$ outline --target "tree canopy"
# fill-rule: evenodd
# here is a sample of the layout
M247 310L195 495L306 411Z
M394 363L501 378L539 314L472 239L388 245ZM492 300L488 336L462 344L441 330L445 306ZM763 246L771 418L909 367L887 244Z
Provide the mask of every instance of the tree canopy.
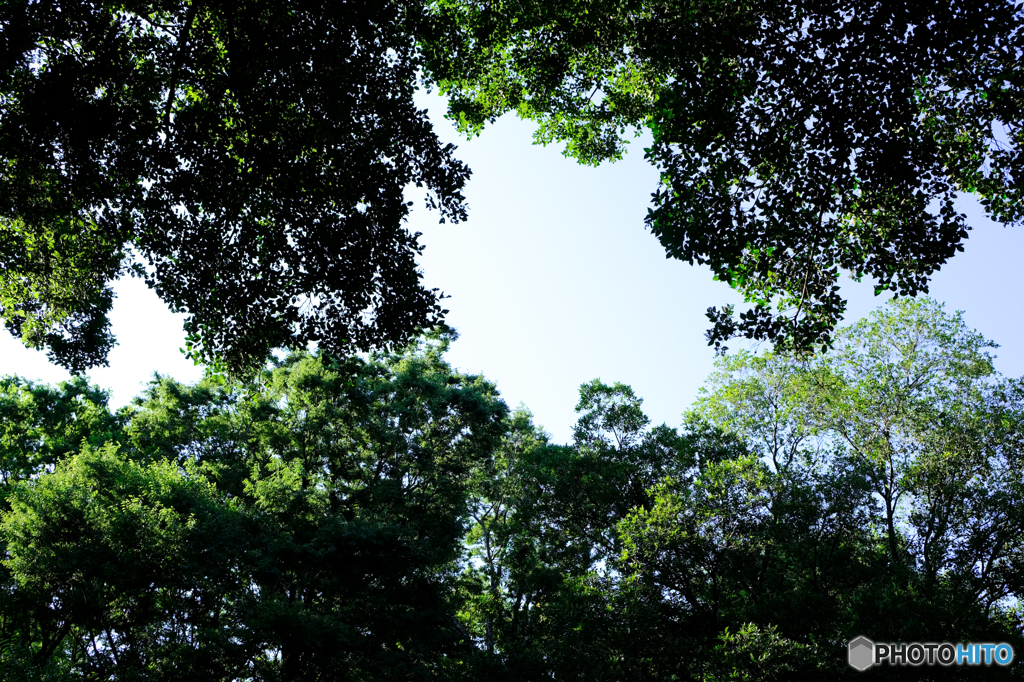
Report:
M414 261L422 245L402 224L410 208L403 191L411 184L422 187L443 221L466 217L461 189L470 173L436 137L412 96L421 79L450 97L450 115L470 135L508 110L539 123L536 140L565 142L567 154L587 164L620 157L630 128L654 133L647 156L662 172L647 223L671 257L705 265L746 296L750 310L709 309L714 344L738 334L804 349L827 341L845 306L836 285L843 270L905 296L927 291L928 278L961 248L970 226L952 203L959 191L978 194L992 218L1010 225L1024 218L1022 137L1021 12L1013 0L950 2L713 2L702 0L573 0L527 3L389 0L381 2L112 2L47 0L4 3L0 98L0 314L9 330L75 372L105 361L110 346L111 281L129 274L141 275L172 309L187 314L188 347L195 357L239 369L259 367L271 348L304 348L313 341L331 353L400 344L443 319L439 292L424 289Z
M426 189L429 204L451 221L466 217L461 189L470 173L438 139L412 99L420 62L410 27L419 7L404 2L105 2L48 0L4 3L0 9L3 43L0 71L0 312L8 328L30 346L47 348L55 361L77 372L104 361L113 340L109 332L110 281L129 272L142 276L173 310L187 313L188 346L198 358L225 363L233 369L259 367L272 347L304 348L311 341L334 353L398 343L441 320L439 293L422 287L414 259L422 247L402 223L410 208L403 191L412 183Z
M9 378L0 389L0 501L0 666L7 680L480 680L637 680L723 682L728 680L861 679L845 662L847 641L864 634L877 641L1006 642L1024 651L1020 599L1024 585L1024 385L994 372L989 342L932 301L907 301L839 332L834 349L808 359L773 353L725 355L680 428L651 424L631 387L594 380L582 385L572 442L555 445L524 408L510 412L487 380L455 371L442 358L449 337L435 334L399 352L343 361L297 352L243 382L212 375L192 387L158 377L134 404L112 415L103 393L79 380L51 388ZM1020 660L1011 666L906 668L918 680L1017 679Z
M306 355L293 355L244 386L213 378L189 387L158 378L135 404L117 416L118 428L93 434L55 464L41 461L27 474L20 465L28 437L5 440L5 505L0 603L0 663L6 680L74 679L293 680L352 679L432 679L466 648L452 595L472 474L497 446L506 409L486 380L453 372L440 357L443 341L371 360L337 363ZM20 383L3 395L4 405L28 403L23 410L45 412L38 387ZM65 408L79 401L75 384L53 392ZM39 417L23 425L28 432L46 419Z
M1024 219L1024 85L1019 64L1024 57L1024 16L1014 0L951 2L844 1L724 2L700 0L610 0L516 3L440 0L431 6L436 32L427 42L428 70L450 100L450 113L470 135L509 110L538 123L537 142L564 141L566 154L593 165L622 155L629 130L649 129L655 140L645 155L662 173L646 224L672 258L709 265L716 276L742 293L751 307L736 317L732 308L709 309L709 340L717 345L738 334L801 349L827 342L846 305L836 285L841 272L874 279L876 292L887 289L904 296L927 292L928 278L961 249L970 227L953 204L958 192L976 193L994 220L1011 225Z

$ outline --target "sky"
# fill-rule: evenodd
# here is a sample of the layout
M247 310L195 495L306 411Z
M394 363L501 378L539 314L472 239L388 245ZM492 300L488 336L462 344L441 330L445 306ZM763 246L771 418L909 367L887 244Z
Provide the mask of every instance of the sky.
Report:
M509 406L525 405L556 442L570 441L580 384L595 378L632 385L653 423L677 426L713 366L714 354L704 338L707 307L743 302L729 287L713 280L709 269L669 259L643 223L659 175L643 158L644 139L635 140L624 160L592 169L562 157L559 147L531 145L531 126L508 115L470 141L460 138L443 116L444 104L440 97L421 94L441 138L459 146L458 156L474 170L465 193L470 209L468 222L437 225L438 216L417 205L408 224L426 247L420 262L425 284L446 293L447 320L461 334L448 353L449 363L464 372L481 373L496 383ZM933 278L930 293L950 310L963 310L966 323L998 343L996 369L1007 376L1024 376L1024 330L1020 257L1024 252L1024 228L1006 228L988 221L973 199L960 202L973 228L964 250ZM126 405L156 372L186 382L197 381L203 372L178 351L185 343L181 316L174 315L140 280L118 281L111 323L119 344L110 355L110 365L87 373L92 382L111 390L112 406ZM9 335L0 331L0 374L17 374L36 381L54 382L68 379L67 372L49 363L44 353L26 349ZM873 296L871 283L846 280L841 291L849 300L848 323L865 316L885 299ZM739 339L729 345L735 349L752 347Z

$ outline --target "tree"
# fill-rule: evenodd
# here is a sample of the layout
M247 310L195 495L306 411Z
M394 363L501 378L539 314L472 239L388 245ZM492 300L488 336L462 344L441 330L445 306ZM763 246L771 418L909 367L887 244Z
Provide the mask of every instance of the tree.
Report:
M95 450L88 448L61 461L55 472L16 488L2 530L7 550L6 567L17 581L12 594L6 594L4 670L13 679L169 679L231 679L244 669L246 661L259 654L259 644L243 615L253 600L244 579L243 549L246 545L240 509L219 499L213 486L193 465L182 471L171 461L143 465L124 458L114 446Z
M753 305L735 320L732 309L709 309L713 344L740 334L802 349L827 341L845 306L835 285L842 270L905 296L927 291L928 278L961 248L969 227L952 204L958 191L977 193L994 219L1009 224L1024 218L1020 58L1024 51L1021 15L1012 0L950 2L724 3L695 0L567 0L559 3L387 2L352 4L266 0L237 3L107 3L50 1L5 4L0 120L0 313L11 332L75 372L104 361L110 346L111 280L130 273L143 276L172 309L186 313L192 355L239 370L258 368L270 349L319 343L329 353L398 343L441 321L440 294L422 288L414 263L421 246L402 224L409 210L403 191L411 182L425 189L444 220L466 217L461 191L469 172L436 137L411 98L420 74L450 97L452 117L470 134L508 110L538 122L538 142L565 141L567 153L588 164L622 156L626 128L648 127L655 138L646 155L663 173L647 223L671 257L708 265Z
M931 484L960 486L996 463L987 460L1004 456L1000 448L986 453L984 433L993 427L991 408L1001 411L1008 406L987 405L995 372L987 349L996 345L964 325L961 315L946 315L940 304L928 300L897 303L892 309L855 324L841 335L831 368L831 391L820 392L820 425L843 440L852 452L872 464L874 486L884 505L891 561L901 561L895 524L904 497L916 498L912 504L936 504L931 513L948 513L957 502L955 493L948 499L934 499L935 492L917 487ZM930 523L933 530L946 524Z
M553 445L524 409L510 414L489 381L453 371L442 358L451 336L435 333L400 352L342 359L294 352L245 382L213 374L191 387L158 377L128 409L111 415L102 393L78 380L53 389L8 379L2 392L4 500L0 529L0 662L6 679L417 680L781 680L861 677L844 662L846 642L860 634L884 641L1006 642L1024 649L1019 600L1024 584L1023 384L995 374L986 340L932 301L902 301L839 333L833 350L802 358L775 353L726 355L680 429L651 425L631 387L594 381L581 385L573 442ZM957 680L969 671L955 666L908 670L922 679ZM993 679L1015 679L1017 666L985 669Z
M992 344L933 301L903 301L837 334L836 349L801 361L771 352L759 357L744 353L722 359L693 417L709 421L749 445L756 460L724 460L720 474L664 483L652 512L636 515L628 528L636 571L685 594L685 601L711 610L713 593L695 592L717 582L721 615L733 629L746 622L777 626L780 634L797 642L841 645L859 633L894 641L1016 639L1022 636L1016 607L1024 520L1017 511L1024 491L1018 441L1023 430L1019 382L997 377L987 350Z
M572 445L552 445L525 410L514 413L495 462L500 468L482 472L474 496L473 525L467 538L470 559L464 571L463 588L469 597L463 617L487 654L485 669L489 677L508 680L563 679L639 679L651 664L633 651L650 631L652 613L621 595L616 564L624 547L616 526L637 507L649 506L648 489L677 468L682 445L673 430L663 426L650 429L639 399L629 386L593 381L580 386L579 415Z
M846 642L862 634L885 641L1004 641L1023 646L1019 606L1024 490L1019 455L1024 425L1019 382L1002 379L992 370L989 342L932 301L900 300L870 319L838 332L835 347L814 357L741 353L722 357L704 393L679 430L651 426L631 388L594 381L581 386L573 443L552 446L524 411L514 415L493 470L480 471L474 497L469 561L463 570L464 624L487 654L481 669L492 679L702 680L859 678L845 662ZM909 670L924 680L963 679L964 668ZM989 676L1012 679L1018 670L989 668ZM894 505L886 501L887 488L900 491Z
M888 289L902 296L926 292L929 277L961 249L970 227L952 204L959 191L977 194L994 220L1012 225L1024 219L1024 86L1018 66L1024 51L1024 22L1017 3L1006 0L950 2L706 2L702 0L576 0L557 3L483 3L441 0L432 5L433 33L424 33L429 72L450 100L449 114L470 135L508 110L538 123L537 142L564 141L566 154L590 165L622 156L626 129L647 127L655 140L645 155L662 173L646 224L672 258L710 266L715 276L741 292L752 307L735 318L731 307L709 310L709 341L718 345L738 334L801 349L827 343L846 306L836 284L841 271L875 280L876 293Z
M12 494L20 482L31 480L54 471L60 462L80 452L83 447L91 451L123 436L123 420L109 411L107 394L78 377L54 387L37 384L15 377L3 377L0 381L0 513L11 512ZM37 653L51 646L59 628L49 630L50 620L38 620L43 598L33 588L20 585L10 565L4 564L0 566L0 665L9 679L58 679L63 670L59 659L38 666L33 660ZM0 536L0 558L9 559L6 540ZM67 532L76 533L81 529L69 527Z
M0 77L0 315L9 329L29 346L48 349L53 360L76 372L103 362L112 343L107 315L112 304L111 280L126 274L141 275L173 310L187 313L188 348L197 359L219 362L234 370L258 369L272 347L305 348L312 341L331 353L407 342L416 331L440 322L439 292L422 288L414 259L422 248L402 224L410 208L403 193L409 183L426 189L428 205L440 209L442 221L466 217L461 190L470 173L437 138L412 98L420 62L411 29L421 8L414 3L266 2L52 2L6 2L0 12L4 38Z
M485 653L479 669L491 679L701 680L846 678L860 675L845 665L845 643L861 634L892 641L1022 641L1016 605L1024 518L1016 510L1024 499L1017 453L1022 426L1018 383L995 380L987 350L989 343L931 301L901 301L872 319L838 333L835 349L810 360L777 353L726 355L681 430L651 426L629 386L595 381L582 385L573 443L553 446L525 412L514 414L492 469L479 470L474 487L468 561L463 570L463 623ZM900 424L901 454L893 459L902 493L891 514L884 499L887 463L842 438L839 421ZM927 669L926 679L960 679L961 669Z
M488 467L508 413L493 387L480 377L457 374L440 358L447 341L437 337L392 354L334 362L322 356L295 353L251 381L236 384L211 376L194 387L158 379L132 408L116 442L67 454L53 471L18 483L0 529L10 581L4 585L2 648L6 669L24 671L25 679L37 679L50 672L65 679L137 679L290 680L351 679L442 679L473 663L475 652L455 617L460 605L454 588L468 511L471 471Z
M0 381L0 487L35 477L52 469L62 459L77 452L84 443L96 447L119 439L124 425L120 417L111 413L108 406L108 394L78 376L55 387L39 384L16 377L2 377Z

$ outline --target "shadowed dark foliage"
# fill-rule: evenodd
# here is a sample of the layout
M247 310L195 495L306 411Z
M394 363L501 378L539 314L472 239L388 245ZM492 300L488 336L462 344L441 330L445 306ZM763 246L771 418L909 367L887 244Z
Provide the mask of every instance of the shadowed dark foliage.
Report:
M442 317L438 292L423 289L414 261L422 246L402 224L410 208L403 193L410 183L426 189L429 205L439 209L443 219L462 220L466 213L460 190L470 173L435 136L425 114L412 104L419 59L408 27L417 6L401 2L44 2L6 2L0 10L0 97L0 307L8 328L31 346L48 348L53 359L76 372L104 361L113 340L109 333L110 281L130 271L142 275L172 309L187 314L188 347L196 357L240 370L258 367L271 347L305 348L312 340L330 352L405 342L416 329L434 326Z

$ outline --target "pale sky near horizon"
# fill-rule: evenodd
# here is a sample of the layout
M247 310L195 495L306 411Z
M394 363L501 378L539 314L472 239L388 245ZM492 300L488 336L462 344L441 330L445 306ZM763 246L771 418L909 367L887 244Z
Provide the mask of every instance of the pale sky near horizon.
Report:
M511 407L524 403L558 443L570 440L579 385L594 378L633 385L652 421L676 426L712 367L713 355L704 338L707 306L742 302L726 285L713 281L709 269L667 259L658 241L644 229L643 220L659 176L643 159L643 140L635 140L624 161L595 168L583 167L561 156L559 148L531 146L529 125L507 116L473 140L460 139L441 115L444 105L438 97L422 95L442 139L454 143L475 174L465 190L471 218L461 225L437 225L437 216L416 205L409 225L427 246L421 261L425 284L447 293L448 322L461 333L447 357L456 369L483 374L494 381ZM964 310L966 323L998 343L996 369L1008 376L1024 376L1024 349L1020 255L1024 253L1024 230L991 224L973 201L962 202L974 228L962 252L932 279L931 295L952 310ZM119 344L110 355L110 367L89 371L91 381L111 390L114 407L128 403L156 371L187 382L198 379L202 372L178 352L184 341L180 316L175 316L138 280L119 281L112 322ZM50 364L43 353L27 350L7 333L0 332L0 372L51 383L68 378L68 373ZM850 300L848 323L864 316L884 300L873 296L870 284L847 281L842 291ZM747 342L733 341L732 348L748 347Z

